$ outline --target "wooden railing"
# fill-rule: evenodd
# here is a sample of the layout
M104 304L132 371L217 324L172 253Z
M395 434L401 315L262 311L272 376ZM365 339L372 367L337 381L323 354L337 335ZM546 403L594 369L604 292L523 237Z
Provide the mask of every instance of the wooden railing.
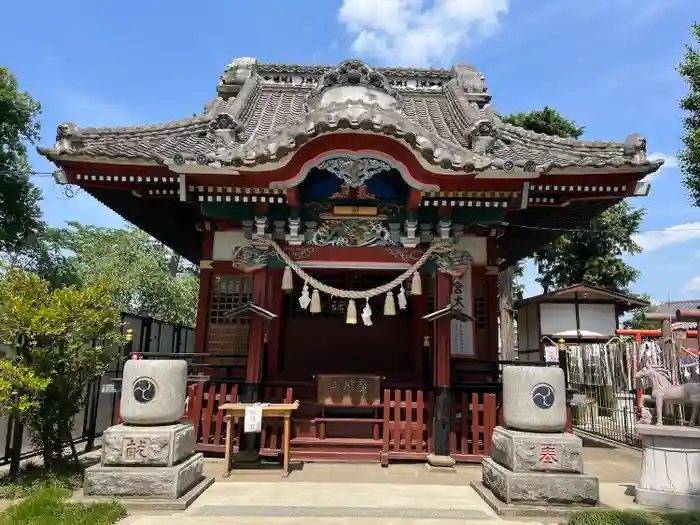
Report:
M490 393L474 393L460 392L453 394L452 405L450 447L451 456L458 462L478 462L484 457L491 456L491 437L498 420L497 415L497 395Z
M383 434L381 458L381 465L387 467L391 459L408 460L425 460L432 450L432 420L433 400L432 393L425 394L422 390L414 391L408 390L402 391L397 389L393 391L386 389L383 394Z
M381 403L377 408L381 419L371 421L375 427L372 432L382 466L387 466L391 460L404 460L425 461L433 449L433 421L434 399L432 392L418 389L384 389ZM496 393L453 392L452 403L450 445L451 456L458 462L477 462L491 454L491 437L498 420L499 413ZM195 450L201 452L223 454L225 447L225 421L218 407L221 403L237 401L239 384L226 382L218 383L212 382L205 384L200 383L188 386L187 410L182 419L191 421L195 431ZM270 457L278 457L281 452L282 421L273 418L264 420L260 438L260 455ZM292 402L296 397L296 388L277 386L265 386L260 399L265 402ZM239 446L241 429L238 421L234 421L234 451ZM336 438L327 442L341 443L342 438ZM346 445L352 444L354 438L348 438Z

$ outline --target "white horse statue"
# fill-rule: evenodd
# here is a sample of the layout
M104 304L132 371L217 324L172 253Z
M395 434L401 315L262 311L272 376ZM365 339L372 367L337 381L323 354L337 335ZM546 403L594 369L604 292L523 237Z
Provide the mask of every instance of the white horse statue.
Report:
M697 383L686 383L678 385L674 385L669 371L664 367L652 364L648 364L635 373L635 378L648 378L652 386L652 396L646 395L641 396L640 403L640 408L644 408L644 402L649 399L654 398L656 406L656 425L662 426L663 409L664 403L671 404L688 404L692 405L692 412L689 423L690 426L695 426L699 424L698 417L698 413L700 406L700 385Z

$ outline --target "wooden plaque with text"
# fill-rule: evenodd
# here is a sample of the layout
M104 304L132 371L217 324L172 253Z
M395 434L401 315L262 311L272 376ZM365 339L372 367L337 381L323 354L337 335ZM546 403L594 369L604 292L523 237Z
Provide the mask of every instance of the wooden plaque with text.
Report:
M359 375L317 375L317 403L326 406L376 406L381 405L381 382L383 378L379 376Z

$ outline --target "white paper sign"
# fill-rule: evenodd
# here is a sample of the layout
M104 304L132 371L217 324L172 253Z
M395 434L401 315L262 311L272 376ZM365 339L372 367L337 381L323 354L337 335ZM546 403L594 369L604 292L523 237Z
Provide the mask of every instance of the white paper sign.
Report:
M549 345L545 347L545 362L559 362L559 346L554 346Z
M254 405L245 407L244 418L244 433L260 433L262 426L262 407L259 403Z
M457 320L451 320L451 355L456 356L470 356L474 355L474 321L468 321L462 322ZM471 275L471 267L467 266L465 273L461 278L453 278L451 294L451 304L467 315L473 316L473 297Z

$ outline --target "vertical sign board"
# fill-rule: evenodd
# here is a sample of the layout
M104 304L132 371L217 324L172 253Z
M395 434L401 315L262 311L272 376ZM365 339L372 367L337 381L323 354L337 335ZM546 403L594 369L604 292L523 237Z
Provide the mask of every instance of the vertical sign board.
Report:
M474 342L474 321L468 321L462 322L457 320L451 320L451 356L473 356L475 353ZM452 282L451 299L451 303L453 307L458 308L467 315L473 316L473 295L472 284L471 265L468 265L463 277L454 277Z

